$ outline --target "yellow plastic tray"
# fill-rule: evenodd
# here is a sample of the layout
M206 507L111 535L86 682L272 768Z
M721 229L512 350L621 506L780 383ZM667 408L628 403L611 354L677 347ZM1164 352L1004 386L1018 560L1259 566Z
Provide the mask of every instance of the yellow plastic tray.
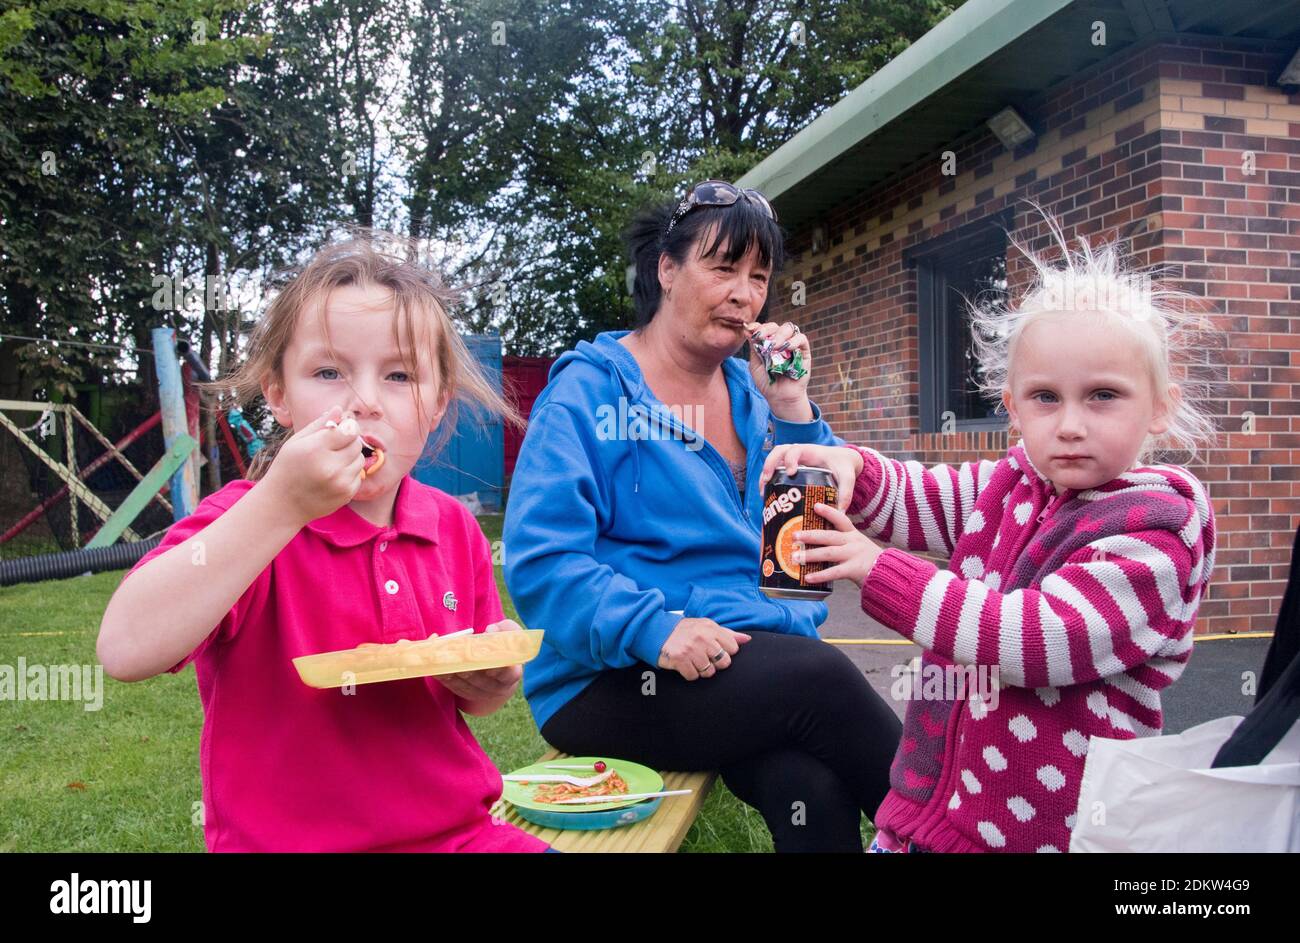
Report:
M315 688L335 688L350 684L365 684L503 667L528 662L538 654L544 633L541 629L429 637L422 641L401 640L388 644L366 643L356 648L293 658L293 662L303 683Z

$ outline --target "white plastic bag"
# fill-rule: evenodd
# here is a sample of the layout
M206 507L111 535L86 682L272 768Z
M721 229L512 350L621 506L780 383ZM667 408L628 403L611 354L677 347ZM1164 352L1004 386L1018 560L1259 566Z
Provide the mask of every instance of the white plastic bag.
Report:
M1238 715L1216 719L1174 735L1126 740L1091 738L1069 851L1164 852L1300 851L1300 724L1296 724L1259 765L1210 768L1218 751L1242 720Z

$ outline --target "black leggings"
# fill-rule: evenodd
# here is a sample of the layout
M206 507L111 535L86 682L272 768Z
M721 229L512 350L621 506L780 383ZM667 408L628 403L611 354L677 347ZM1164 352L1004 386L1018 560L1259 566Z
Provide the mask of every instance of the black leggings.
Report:
M688 682L675 671L642 665L605 671L550 718L540 732L551 745L571 755L615 755L659 769L697 771L717 769L731 792L763 814L778 851L862 851L859 814L873 815L889 789L888 770L901 735L901 722L844 654L820 640L756 630L734 658L730 667L709 678Z

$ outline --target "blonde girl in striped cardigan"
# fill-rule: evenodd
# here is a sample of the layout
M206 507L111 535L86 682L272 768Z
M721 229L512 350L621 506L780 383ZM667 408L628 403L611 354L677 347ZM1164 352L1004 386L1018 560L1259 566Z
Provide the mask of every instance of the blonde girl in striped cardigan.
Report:
M903 736L891 768L891 790L877 813L875 851L1067 851L1090 736L1128 739L1161 732L1161 691L1179 677L1190 654L1196 614L1210 579L1215 547L1214 517L1204 488L1189 471L1174 464L1150 464L1162 451L1178 449L1194 457L1213 440L1214 426L1202 407L1207 374L1187 367L1210 359L1203 338L1216 336L1181 296L1122 266L1115 245L1071 248L1051 218L1046 221L1062 256L1056 265L1020 245L1034 272L1033 282L1016 302L976 305L972 319L985 392L1001 399L1019 440L1002 459L933 466L891 459L870 448L793 445L772 450L763 481L779 466L820 465L836 471L844 508L817 507L834 530L801 532L803 560L833 563L814 580L851 579L860 586L863 611L922 648L920 675L908 693ZM946 570L906 551L948 557Z

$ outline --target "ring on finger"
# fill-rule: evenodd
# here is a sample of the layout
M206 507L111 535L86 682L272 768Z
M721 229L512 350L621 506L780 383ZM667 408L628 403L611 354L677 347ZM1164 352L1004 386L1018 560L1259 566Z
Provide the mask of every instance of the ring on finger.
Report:
M693 666L697 672L697 674L703 675L712 666L707 664L702 668L697 666Z
M716 664L721 661L725 654L725 649L720 647L717 653L709 656L710 661Z

